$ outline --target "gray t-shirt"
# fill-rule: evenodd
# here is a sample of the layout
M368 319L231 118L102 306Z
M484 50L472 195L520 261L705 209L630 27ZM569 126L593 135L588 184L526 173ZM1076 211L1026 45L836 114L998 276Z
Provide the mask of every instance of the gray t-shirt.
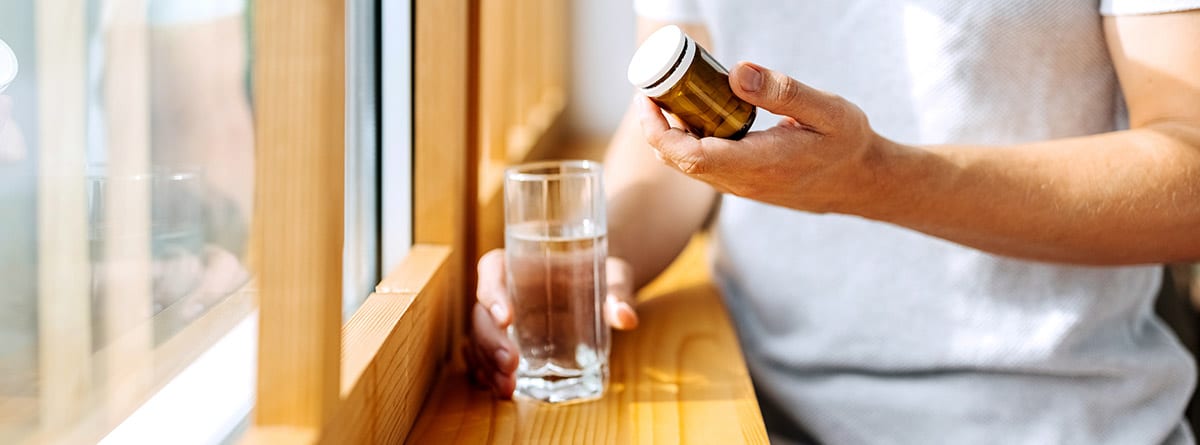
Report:
M1083 267L1017 260L985 253L895 226L847 216L809 214L725 196L715 229L714 268L739 332L773 441L839 444L1112 444L1193 443L1181 416L1196 381L1193 360L1151 310L1160 281L1161 267ZM1145 13L1200 8L1200 0L1022 0L996 1L910 0L906 1L634 0L640 16L661 20L704 23L712 33L717 56L725 64L747 59L784 72L816 87L842 95L865 110L878 133L901 142L917 144L959 143L1006 144L1107 132L1122 125L1124 112L1102 29L1101 13ZM763 112L756 128L772 126L778 119Z

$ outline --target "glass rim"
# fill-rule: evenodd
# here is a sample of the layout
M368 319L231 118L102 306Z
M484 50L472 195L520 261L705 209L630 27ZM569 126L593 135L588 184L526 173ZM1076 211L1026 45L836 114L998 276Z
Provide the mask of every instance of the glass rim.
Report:
M85 170L85 179L91 181L128 181L161 180L179 181L200 179L203 175L203 169L192 167L182 167L152 166L148 169L133 173L122 175L114 175L109 172L107 163L94 163L88 165Z
M505 181L535 181L558 180L566 178L600 175L604 169L600 162L588 160L548 160L516 165L505 168ZM532 170L543 169L552 167L569 168L578 169L574 171L561 171L554 173L533 173L528 171Z

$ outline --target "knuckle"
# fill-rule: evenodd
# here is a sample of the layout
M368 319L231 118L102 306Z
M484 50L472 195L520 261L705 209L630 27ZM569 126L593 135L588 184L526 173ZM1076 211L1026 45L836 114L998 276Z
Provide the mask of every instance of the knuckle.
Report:
M846 119L851 115L850 108L854 106L845 99L839 96L834 96L833 100L832 100L827 112L830 119L834 122L846 122Z
M478 264L480 268L486 267L491 265L498 261L503 261L504 248L497 248L489 251L483 255L480 259Z
M676 164L682 172L688 175L701 175L707 173L708 163L703 158L702 156L691 155L680 159Z
M799 101L801 94L801 89L798 81L797 81L780 73L776 76L782 77L776 83L778 86L777 93L777 98L782 102L789 103Z
M486 332L483 323L490 323L490 318L481 304L476 304L472 310L471 325L471 331L476 342L480 341L485 336Z
M688 175L700 175L708 173L711 169L711 164L702 146L696 146L690 148L680 156L675 159L675 164L680 171Z
M643 125L643 132L646 142L651 146L655 148L661 149L663 144L663 132L657 131Z
M488 304L492 303L495 300L489 287L482 284L484 283L480 283L476 290L476 300L479 305Z

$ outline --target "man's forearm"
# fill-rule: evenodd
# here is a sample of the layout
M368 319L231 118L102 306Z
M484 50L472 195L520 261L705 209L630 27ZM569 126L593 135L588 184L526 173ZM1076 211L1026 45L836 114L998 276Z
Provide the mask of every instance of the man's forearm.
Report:
M1006 147L940 146L916 148L883 141L885 154L876 161L878 188L869 192L869 202L847 212L892 223L993 253L1035 260L1103 265L1167 262L1200 258L1200 125L1181 123L1161 123L1134 130Z
M698 230L711 209L717 194L709 186L668 169L654 157L653 151L646 143L634 117L630 114L623 121L615 135L605 160L608 213L610 254L628 261L634 270L635 287L641 287L660 273L683 249L694 232Z

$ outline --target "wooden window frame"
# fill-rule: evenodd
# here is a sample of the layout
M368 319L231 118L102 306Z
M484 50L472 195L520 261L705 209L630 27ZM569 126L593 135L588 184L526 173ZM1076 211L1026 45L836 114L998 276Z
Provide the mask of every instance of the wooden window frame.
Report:
M346 0L256 0L253 13L256 147L256 208L251 251L257 277L260 313L258 390L252 426L243 443L397 443L406 440L431 390L445 367L462 342L475 261L483 251L502 245L502 172L505 165L545 157L564 141L566 5L559 0L414 0L413 183L413 248L399 266L389 272L346 324L341 321L345 122ZM512 14L533 19L548 26L512 29ZM526 49L497 58L492 43ZM516 88L507 88L503 80L516 81Z
M255 241L262 260L259 266L260 323L258 392L253 426L243 443L391 443L403 440L462 328L464 285L472 240L466 237L474 191L467 187L473 153L469 150L471 117L468 112L469 73L468 34L440 31L468 29L469 0L414 0L414 83L422 87L414 89L414 247L398 267L389 272L344 327L333 316L340 313L341 264L344 116L345 0L258 0L255 5L255 82L258 208Z
M513 54L515 65L506 65L510 79L524 79L516 90L522 101L476 99L480 80L491 78L476 71L490 62L478 60L480 11L493 3L476 0L414 0L413 164L414 168L414 248L395 270L389 271L371 296L343 327L330 323L330 298L341 279L340 258L328 246L342 235L341 221L330 218L315 220L309 215L340 214L343 166L336 158L341 152L344 77L335 69L344 63L344 0L258 0L255 11L258 150L259 249L263 259L258 280L261 302L259 391L254 426L245 441L396 442L405 438L438 373L461 341L475 261L483 250L502 243L500 173L506 164L538 156L555 144L565 102L565 40L527 31L508 39L509 31L489 29L507 42L536 49ZM482 146L477 136L476 121L493 113L478 108L512 103L517 107L514 120L493 123L492 146ZM512 13L558 16L556 32L565 33L566 4L555 0L521 0ZM265 233L266 228L303 224L286 235ZM287 203L275 196L286 189L293 199ZM488 14L509 14L503 10L484 9ZM489 84L488 91L502 91L501 86ZM540 54L558 54L554 57L531 57Z

